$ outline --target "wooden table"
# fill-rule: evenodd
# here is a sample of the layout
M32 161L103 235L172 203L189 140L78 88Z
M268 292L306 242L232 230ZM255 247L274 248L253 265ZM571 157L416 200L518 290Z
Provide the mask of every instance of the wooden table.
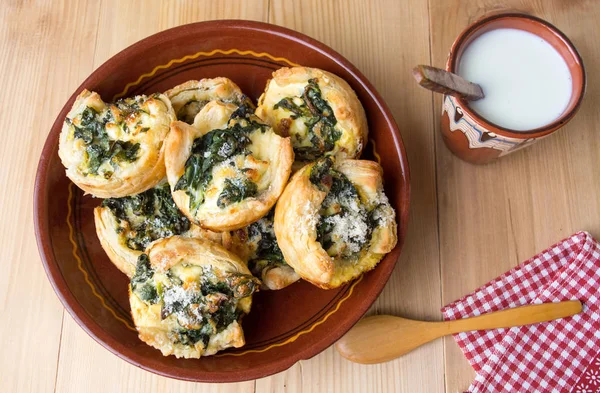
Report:
M393 111L408 152L412 177L411 222L405 246L393 276L369 313L390 313L415 318L440 319L440 307L493 278L556 241L582 229L600 237L600 139L593 137L600 123L600 27L600 3L593 0L517 1L399 0L332 0L288 1L284 0L174 1L127 0L28 2L12 0L0 4L0 128L2 135L0 178L1 216L0 331L3 349L0 358L0 384L3 392L255 392L456 392L468 387L474 375L452 338L435 341L400 359L385 364L369 366L355 365L341 358L332 348L275 376L237 384L205 385L170 380L141 370L110 354L80 329L56 298L40 263L32 223L33 182L40 151L57 113L82 80L112 55L131 44L155 32L186 23L219 18L237 18L267 21L301 31L333 47L357 66L377 88ZM579 113L561 132L489 166L474 166L460 161L447 150L439 134L440 97L418 88L409 71L416 64L444 65L451 42L467 24L488 11L509 7L529 12L553 22L572 39L584 58L589 78L587 95Z

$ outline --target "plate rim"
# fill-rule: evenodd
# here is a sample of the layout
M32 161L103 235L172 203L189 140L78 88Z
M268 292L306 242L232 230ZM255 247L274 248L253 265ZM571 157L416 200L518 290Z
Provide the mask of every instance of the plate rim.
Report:
M39 254L47 276L57 296L67 311L82 329L98 343L115 355L144 370L163 376L192 382L238 382L252 380L264 377L286 370L300 360L308 359L320 353L333 344L362 317L378 297L389 279L398 261L405 239L408 226L410 199L410 176L408 159L399 129L386 103L365 76L349 61L330 47L302 33L273 24L255 21L228 19L197 22L167 29L149 36L127 47L108 59L85 79L65 103L51 127L43 147L38 164L34 186L33 210L34 220L34 227ZM56 153L62 120L68 111L68 105L93 78L113 63L133 51L142 50L158 45L162 39L167 39L172 35L201 30L215 30L220 28L253 31L280 36L284 39L295 41L331 59L351 75L363 88L377 106L389 128L400 163L400 177L403 181L398 190L404 196L402 204L397 212L399 223L398 245L385 258L394 258L394 262L387 265L383 280L372 293L372 299L359 303L355 317L349 318L342 323L337 331L323 335L320 339L284 358L251 369L225 372L203 371L199 373L179 368L171 372L171 368L160 365L153 366L144 362L145 357L135 355L127 346L116 340L111 336L89 316L70 290L53 255L49 233L48 221L42 218L47 217L48 207L44 202L47 188L47 173L50 161Z

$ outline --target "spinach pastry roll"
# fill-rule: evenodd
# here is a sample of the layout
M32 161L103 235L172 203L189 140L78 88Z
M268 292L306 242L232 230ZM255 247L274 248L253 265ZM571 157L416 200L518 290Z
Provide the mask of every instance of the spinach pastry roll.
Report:
M166 141L166 154L165 159L168 179L175 202L179 208L193 223L214 231L224 231L240 229L261 218L272 208L288 180L293 160L293 152L289 138L282 138L252 114L248 105L238 106L211 100L197 115L194 127L179 121L173 123L171 131Z
M129 277L133 276L138 258L150 243L159 239L177 235L182 235L188 237L204 238L218 243L222 241L221 234L202 229L190 223L188 219L180 212L173 201L168 183L164 182L155 187L139 194L126 197L105 199L100 206L94 209L94 220L97 234L103 248L115 266Z
M166 96L159 94L122 99L110 104L105 104L97 93L84 90L77 98L63 125L59 145L59 155L66 170L66 174L75 184L86 192L101 198L121 197L138 193L153 187L165 176L163 141L169 132L171 122L176 119L170 103Z
M358 158L367 142L368 134L367 122L364 110L354 91L344 80L333 74L316 68L295 67L293 68L281 68L273 73L273 77L267 84L266 90L259 99L256 114L272 126L279 135L291 137L296 159L295 169L326 155L336 155L342 158Z
M274 231L273 226L274 208L268 214L257 221L246 227L230 232L225 233L223 237L223 244L242 259L247 262L248 267L254 276L260 278L263 284L262 289L276 290L284 288L300 279L297 273L286 262L280 249Z
M246 99L239 87L234 82L227 78L221 77L215 78L206 78L199 81L195 80L191 80L177 86L165 92L165 94L170 100L177 118L177 119L192 125L196 116L207 103L213 100L217 100L226 103L232 103L236 105L241 105Z
M260 281L253 277L240 259L217 244L206 240L174 236L154 242L139 259L129 287L129 296L133 320L142 341L160 350L164 356L173 355L179 358L197 358L214 354L219 351L231 347L242 347L245 343L240 319L250 311L253 293L259 289Z
M384 255L395 247L397 240L397 229L394 211L384 193L382 179L382 168L376 162L365 160L336 160L332 157L326 157L304 167L295 174L281 196L275 210L274 228L278 243L287 262L304 279L322 288L334 288L358 277L365 272L374 268Z

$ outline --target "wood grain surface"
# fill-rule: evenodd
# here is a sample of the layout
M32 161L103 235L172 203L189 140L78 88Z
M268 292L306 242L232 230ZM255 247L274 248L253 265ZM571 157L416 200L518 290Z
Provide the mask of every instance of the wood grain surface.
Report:
M37 250L33 229L32 202L34 176L41 149L55 116L73 91L99 65L125 47L153 33L181 24L212 19L236 18L266 21L298 30L328 44L349 59L370 79L389 105L400 128L409 157L412 179L411 221L404 250L392 278L368 314L393 314L415 319L440 320L439 307L472 290L554 242L580 229L600 237L600 141L594 137L600 122L600 77L600 46L598 21L600 5L596 0L492 1L422 0L307 0L243 0L213 1L95 0L29 1L7 0L0 2L0 130L4 143L0 147L0 248L4 253L0 261L0 335L3 339L0 361L0 384L5 392L190 392L457 392L466 389L475 375L451 337L433 342L399 359L384 364L367 366L344 361L332 348L275 376L245 383L210 385L175 381L145 372L117 358L91 339L63 309L46 278ZM468 23L489 11L508 8L530 12L555 24L571 38L583 57L589 76L587 95L579 113L565 129L529 148L487 166L472 166L454 157L444 145L439 132L440 98L416 86L410 71L417 63L443 67L451 42Z

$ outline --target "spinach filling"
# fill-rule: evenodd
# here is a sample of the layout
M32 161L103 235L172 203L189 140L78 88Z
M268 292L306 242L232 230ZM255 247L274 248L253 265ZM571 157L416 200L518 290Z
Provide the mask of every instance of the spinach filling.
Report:
M380 223L380 205L369 211L362 202L357 189L345 175L333 169L333 161L329 158L325 158L316 162L311 171L309 177L310 181L327 194L321 205L319 212L319 220L317 224L317 240L331 257L340 257L344 259L357 259L370 241L373 231Z
M191 211L195 213L204 201L204 194L207 187L212 180L212 172L214 167L239 155L251 155L248 146L252 143L248 135L258 130L264 133L268 127L252 119L251 106L243 104L230 117L227 128L213 130L194 140L190 157L186 162L184 172L176 184L174 190L185 190L190 199L189 206ZM243 167L239 177L225 180L225 186L217 200L218 207L223 208L231 204L256 195L258 191L256 185L243 175ZM231 161L232 166L236 165Z
M177 119L181 120L188 124L193 124L196 116L200 111L209 101L205 100L200 101L195 99L193 99L184 104L177 112L176 115Z
M158 292L152 280L154 273L150 265L149 257L145 254L141 254L138 259L134 275L131 279L131 284L132 290L141 300L155 305L159 300Z
M194 345L201 340L205 348L208 345L212 331L211 327L207 324L200 329L180 329L172 333L175 343L186 345Z
M239 273L228 273L223 277L217 278L214 273L203 269L197 281L192 282L188 281L184 290L183 281L170 269L165 273L166 278L158 285L161 289L157 290L153 280L155 272L151 269L147 255L143 254L139 259L135 274L131 280L132 290L142 300L152 304L161 303L161 320L173 316L180 327L170 333L171 337L175 343L186 345L194 345L201 340L206 347L211 336L224 330L232 323L239 320L244 312L238 309L238 303L240 299L251 295L258 289L260 282L252 276Z
M113 169L117 168L121 162L134 162L138 157L140 144L128 141L114 140L110 139L106 131L106 125L109 123L117 123L125 132L129 131L124 119L132 115L142 112L138 102L132 99L117 101L114 105L122 120L123 121L117 122L111 109L107 110L103 115L99 113L92 107L86 107L80 115L80 124L76 125L68 118L64 121L74 129L74 138L82 140L86 146L87 160L87 170L86 175L96 175L100 174L107 179L111 178L114 171L108 170L99 171L102 165L107 162L111 165ZM149 128L144 128L140 131L145 132Z
M284 98L274 105L274 109L282 108L292 112L291 119L302 118L308 130L306 137L302 138L300 135L296 135L292 141L294 145L294 151L298 160L305 161L313 161L334 149L336 143L340 138L342 133L334 128L337 123L335 115L331 107L323 97L316 79L310 79L304 90L301 98L297 97L290 97ZM310 145L306 145L305 140L310 141ZM301 100L303 103L296 103Z
M181 234L190 228L190 222L179 210L173 201L168 183L164 183L137 195L120 198L109 198L102 201L102 206L109 208L117 218L120 225L117 231L124 234L127 240L127 246L133 250L143 251L153 241L159 239Z
M176 111L176 118L190 125L194 123L196 115L201 111L204 106L210 102L209 98L201 100L195 95L196 90L200 95L207 90L195 88L187 89L181 91L171 98L174 107L178 95L190 92L194 92L192 97L180 107ZM240 96L236 95L227 99L216 99L219 101L225 103L232 103L238 106L245 105L252 109L254 108L254 105L248 97L244 95Z
M235 179L225 179L223 191L222 191L217 200L218 207L223 208L231 204L242 201L244 199L255 196L257 193L257 185L248 179L244 178L237 178Z
M249 257L248 267L255 276L261 277L263 271L274 267L287 265L280 248L277 242L273 227L274 213L274 208L264 217L247 227L248 243L252 244L256 244L256 248Z
M328 157L316 161L311 169L309 176L309 181L320 189L319 190L328 192L333 180L332 175L334 171L333 166L334 163L332 159Z

